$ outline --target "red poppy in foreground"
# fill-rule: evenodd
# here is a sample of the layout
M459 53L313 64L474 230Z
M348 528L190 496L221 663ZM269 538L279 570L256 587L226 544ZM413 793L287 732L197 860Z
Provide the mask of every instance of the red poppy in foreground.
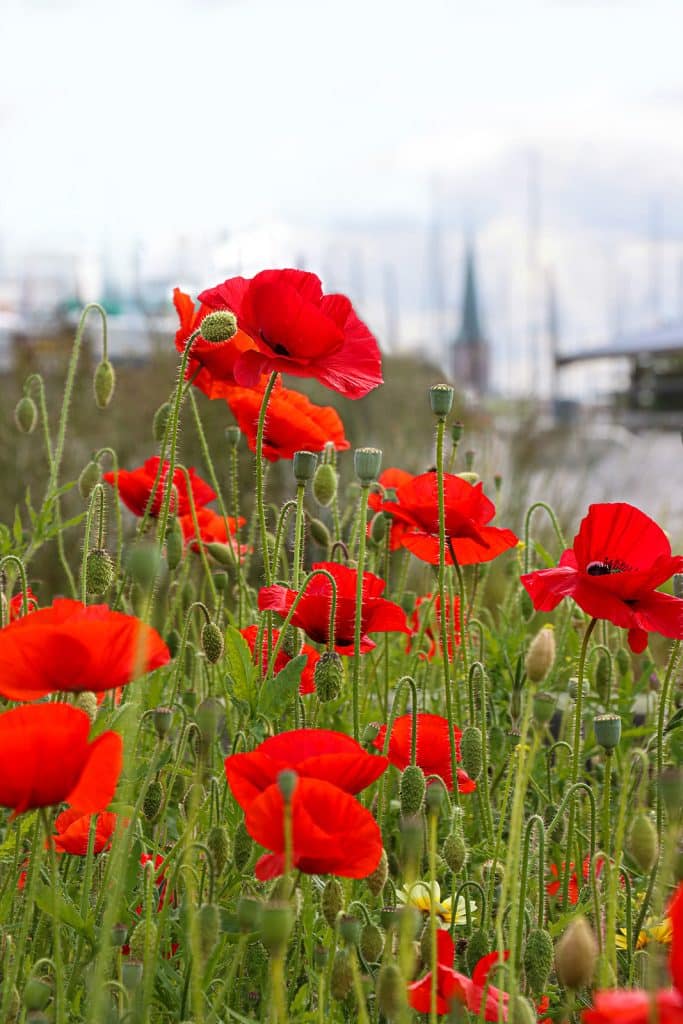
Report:
M371 813L349 794L330 782L315 778L299 777L291 800L292 818L293 866L306 874L330 874L350 878L365 878L377 868L383 848L380 830ZM277 877L284 872L284 801L278 785L273 783L245 808L245 826L254 840L273 852L262 856L256 865L255 872L258 879L265 880Z
M450 931L440 929L437 933L437 978L436 1011L440 1016L449 1013L454 1002L460 1003L476 1016L482 1013L486 1021L508 1020L508 994L493 986L487 986L488 973L500 958L497 952L487 955L478 962L471 978L453 969L455 950ZM432 973L428 972L423 978L408 985L408 999L411 1007L421 1013L429 1014L431 1007L431 995Z
M444 474L446 550L446 564L453 564L454 556L461 565L488 562L517 544L518 540L512 531L486 525L495 517L495 505L484 495L481 482L474 486L454 474ZM395 501L384 500L380 507L394 517L395 522L404 524L407 528L401 540L401 545L422 560L432 564L439 563L439 527L437 477L436 472L428 472L415 477L398 487Z
M359 743L346 734L325 729L299 729L285 732L266 739L254 752L231 755L225 759L226 776L233 796L245 811L255 798L276 782L279 773L286 769L295 770L300 778L312 778L332 783L338 788L350 794L356 794L374 782L385 770L389 763L386 757L368 754Z
M30 810L67 802L87 814L104 810L113 797L122 767L122 739L116 732L106 731L92 742L88 742L90 719L85 712L65 704L42 704L16 708L0 715L0 806L13 809L13 817Z
M295 376L314 378L327 387L349 398L360 398L382 383L380 351L376 340L367 327L356 315L348 298L340 294L323 295L320 279L314 274L295 269L264 270L251 279L236 277L201 293L198 300L212 310L229 309L236 315L239 328L251 338L255 347L242 353L234 363L233 376L240 386L252 388L263 374L277 371Z
M351 446L345 435L342 421L335 408L318 406L302 394L276 385L270 396L264 434L263 454L271 462L281 459L292 459L296 451L303 450L317 452L322 451L328 442L333 442L336 451L347 450ZM225 388L223 394L252 452L256 450L257 426L263 395L262 391L239 387Z
M160 461L159 456L147 459L143 466L131 471L126 470L112 471L103 474L103 480L113 486L117 484L121 499L130 511L137 516L143 516L151 495ZM174 469L173 484L177 491L177 502L175 495L171 496L171 510L181 517L191 512L191 507L185 475L181 469ZM189 468L188 473L195 507L199 509L216 498L216 494L207 483L198 476L193 468ZM148 514L154 517L158 516L163 505L165 482L170 464L166 460Z
M375 648L376 644L367 634L374 632L410 632L404 611L396 604L381 597L386 581L366 571L363 575L363 595L361 619L361 653L365 653ZM323 569L330 573L336 581L337 597L334 635L336 651L341 654L353 655L356 605L357 570L332 562L313 563L313 569ZM328 643L332 586L327 577L318 574L309 584L291 619L291 624L304 630L313 642ZM285 618L299 593L280 584L260 589L258 600L259 610L271 610Z
M450 744L447 719L434 714L418 713L416 762L426 775L438 775L450 791L453 787ZM411 750L412 714L407 714L397 718L394 722L390 736L388 752L389 761L402 771L410 764ZM470 778L464 770L458 768L458 792L468 793L476 790L476 782ZM387 726L383 724L373 744L381 752L384 748ZM460 761L460 743L461 731L454 725L454 734L456 745L456 758Z
M11 622L23 616L24 598L23 592L21 590L9 600L9 621ZM38 607L38 601L35 595L29 586L26 594L28 606L28 612L35 611Z
M52 838L55 849L59 852L82 856L87 855L91 823L93 818L93 814L85 814L78 810L69 808L58 815L55 821L56 834ZM98 854L109 848L117 823L117 815L109 812L101 812L95 816L95 831L93 852Z
M380 473L378 482L384 490L384 499L379 491L371 490L368 499L368 508L375 513L381 510L383 500L392 500L394 494L399 487L414 479L413 475L399 468L387 468ZM390 532L389 546L391 551L401 548L402 537L409 528L405 523L396 520L392 518L391 524L389 528ZM368 524L368 532L370 529L370 524Z
M314 648L307 644L303 644L300 654L306 655L307 660L302 672L299 687L299 694L306 695L315 692L314 671L320 656ZM256 625L243 628L240 632L247 642L253 657L259 630ZM267 637L264 630L262 637L261 654L258 664L261 675L265 675L268 664L268 650ZM276 659L274 669L275 674L279 673L291 661L291 657L281 648ZM279 640L280 630L271 630L271 650Z
M106 605L84 605L79 601L63 598L54 600L53 606L35 611L0 630L0 694L12 700L30 701L57 691L77 692L86 690L98 693L122 686L170 661L170 653L164 641L154 629L133 616L111 611Z
M594 618L607 620L628 631L628 642L633 652L640 653L646 648L650 631L674 639L683 639L683 600L655 590L674 574L683 571L683 556L672 556L670 544L663 530L640 510L626 503L591 504L571 547L562 554L558 567L538 571L522 576L521 580L538 611L552 611L564 597L572 597L582 610Z
M669 909L672 925L672 936L669 960L669 966L673 987L652 992L640 989L613 989L596 992L593 997L593 1007L583 1012L582 1017L584 1024L612 1024L616 1021L622 1024L649 1024L655 1020L659 1024L680 1024L683 1019L683 882L679 884Z

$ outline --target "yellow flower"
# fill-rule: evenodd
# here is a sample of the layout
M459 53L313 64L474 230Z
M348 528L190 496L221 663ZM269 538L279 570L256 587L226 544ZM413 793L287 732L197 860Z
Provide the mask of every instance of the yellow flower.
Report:
M672 939L672 926L670 918L666 918L660 924L648 927L647 929L641 930L636 943L636 949L642 949L651 941L666 945L670 944ZM626 949L627 945L626 940L626 930L622 928L617 930L616 941L616 947L619 949Z
M430 914L433 896L435 914L439 919L440 927L448 926L453 922L452 896L442 900L439 883L434 881L430 894L429 882L417 881L411 885L404 885L402 889L397 890L396 896L401 903L413 906L422 912ZM455 918L456 925L466 924L466 904L464 896L459 896ZM469 901L470 914L477 910L476 901Z

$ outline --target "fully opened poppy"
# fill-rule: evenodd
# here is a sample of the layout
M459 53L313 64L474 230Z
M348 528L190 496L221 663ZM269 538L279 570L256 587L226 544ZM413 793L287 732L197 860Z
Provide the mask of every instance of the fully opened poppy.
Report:
M286 769L295 770L300 778L313 778L332 783L339 789L351 794L356 794L379 778L389 763L386 757L368 754L359 743L346 734L325 729L300 729L284 732L267 739L253 752L230 755L225 761L226 776L233 796L245 811L257 796L275 783L280 772Z
M145 461L144 465L131 471L126 470L112 471L103 474L103 480L113 486L117 484L120 496L125 505L137 516L143 516L151 495L159 466L160 458L156 456ZM174 493L171 498L171 510L182 516L191 513L191 507L185 475L179 467L173 473L173 484L177 492L177 502ZM195 507L199 509L216 498L216 494L208 484L198 476L193 468L188 468L188 474ZM150 508L149 514L154 517L158 516L163 505L165 482L170 464L166 460Z
M246 521L242 516L237 520L232 517L225 517L208 508L201 508L196 510L196 515L200 538L205 544L214 543L228 544L229 537L236 546L235 537L238 529L245 525ZM192 513L178 517L185 542L196 540L192 548L197 549L196 534Z
M434 615L436 622L436 633L430 622L423 631L423 637L428 639L429 647L425 653L421 652L419 656L430 660L440 653L441 647L441 604L439 594L434 599L432 594L418 596L414 610L410 617L411 638L417 638L421 630L420 615L420 608L433 602ZM455 647L460 646L460 601L458 596L454 596L453 603L447 596L446 601L447 614L446 619L449 658L453 659L455 652ZM437 648L437 636L440 642Z
M450 791L453 787L450 744L447 719L437 715L428 713L418 713L416 762L426 775L438 775ZM402 771L410 764L411 752L412 714L407 714L397 718L394 722L390 737L388 751L389 761ZM476 790L476 782L470 778L464 770L458 769L458 789L462 794ZM387 726L383 724L373 744L380 751L384 749ZM454 734L456 745L456 758L460 761L460 743L461 731L454 725Z
M365 653L375 648L376 644L368 634L374 632L410 632L404 611L398 605L381 597L386 581L366 571L363 575L363 594L361 620L361 653ZM320 562L313 565L313 569L323 569L330 573L336 581L337 597L335 624L335 648L339 654L354 654L354 635L356 604L357 570L332 562ZM304 592L291 620L291 624L304 630L311 639L318 643L327 643L329 638L329 623L332 587L326 576L314 576ZM260 589L258 600L259 610L271 610L285 618L299 593L280 584Z
M439 930L437 934L437 978L436 1011L440 1016L449 1013L454 1002L464 1005L473 1015L482 1013L486 1021L508 1020L508 994L492 986L487 986L488 973L499 958L497 952L482 958L477 964L471 978L453 969L455 953L454 945L449 931ZM408 985L408 999L411 1006L420 1013L430 1013L431 1007L432 972L428 972L423 978Z
M580 890L578 876L574 868L575 863L571 862L568 890L568 898L571 905L576 905L580 897ZM549 868L552 880L546 884L546 890L549 896L556 896L561 899L561 885L560 872L555 864L550 864ZM582 871L584 883L588 883L590 876L591 857L587 856L583 862ZM604 858L598 856L595 863L595 870L597 878L601 874L605 864ZM562 863L562 872L564 872L565 863Z
M9 618L10 622L21 617L24 613L24 596L21 590L9 600ZM38 607L38 602L36 597L29 586L26 593L27 600L28 612L35 611Z
M0 715L0 806L12 808L15 816L30 810L68 802L86 814L104 810L113 797L122 767L122 739L116 732L106 731L92 742L88 742L90 719L85 712L67 704L41 704L15 708Z
M628 643L635 653L641 653L647 645L649 631L674 639L683 639L683 600L655 590L675 573L683 571L683 556L672 556L670 543L662 529L642 511L626 503L591 504L571 547L562 554L558 567L534 572L520 577L538 611L552 611L564 597L572 597L582 610L594 618L607 620L628 631Z
M373 816L351 795L330 782L315 778L299 777L296 782L291 804L292 822L293 866L306 874L330 874L351 878L364 878L375 870L380 860L383 847L380 830ZM276 877L284 872L284 802L279 786L274 783L253 799L245 809L245 827L254 840L273 852L262 856L254 868L258 879L264 880Z
M277 385L270 396L263 440L263 455L271 462L281 459L292 459L296 451L302 450L318 452L323 450L328 442L332 442L336 451L347 450L351 446L345 435L342 420L335 409L316 405L304 395ZM239 387L225 388L224 396L251 450L256 451L257 426L262 399L262 391Z
M517 544L518 540L513 531L487 525L495 515L495 505L484 495L481 482L473 486L456 475L444 474L446 553L446 564L453 564L453 556L462 565L488 562ZM392 515L396 523L404 523L407 529L401 539L401 545L422 560L432 564L439 564L438 480L436 472L428 472L415 477L398 487L395 501L383 500L381 508Z
M380 511L384 500L391 500L390 496L401 486L413 479L413 475L399 468L387 468L380 473L378 482L384 490L385 499L383 499L379 491L371 490L368 499L368 507L374 512ZM389 541L390 551L400 549L403 535L410 528L405 524L392 518ZM370 529L370 524L368 524L368 532Z
M626 1024L648 1024L656 1020L658 1024L679 1024L683 1019L683 882L679 884L669 909L672 926L672 935L669 959L669 966L673 987L652 992L641 989L613 989L596 992L593 997L593 1007L583 1012L582 1017L583 1024L611 1024L616 1021Z
M117 815L109 812L102 812L94 816L90 814L85 814L73 808L69 808L58 815L55 821L56 834L52 838L53 845L58 852L66 853L84 857L87 853L92 819L95 818L94 853L99 854L110 846L117 822Z
M12 700L31 701L56 691L92 691L98 693L130 683L134 679L167 663L170 659L169 650L157 631L133 616L111 611L106 605L84 605L78 601L63 598L54 600L52 607L37 610L0 630L0 694Z
M307 644L303 644L300 654L306 655L307 659L300 678L299 693L305 695L315 692L314 671L320 656L314 648ZM253 656L259 630L255 625L244 628L240 632L247 642ZM261 674L265 674L268 663L268 648L267 637L264 631L262 636L261 655L258 663ZM291 661L291 657L282 649L278 653L275 663L274 670L275 674L279 673ZM277 642L280 634L280 630L271 630L271 650Z

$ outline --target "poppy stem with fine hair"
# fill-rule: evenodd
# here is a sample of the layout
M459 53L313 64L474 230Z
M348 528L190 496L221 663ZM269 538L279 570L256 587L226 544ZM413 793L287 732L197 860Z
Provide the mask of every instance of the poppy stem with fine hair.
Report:
M260 526L262 555L266 585L270 586L272 582L271 564L269 555L267 529L265 514L264 491L263 440L268 403L278 376L277 370L271 374L265 388L259 414L257 429L255 458L256 466L256 510Z
M356 600L354 631L354 655L352 679L353 729L353 736L355 740L359 741L360 731L359 704L359 690L361 666L361 656L360 652L361 642L363 587L363 578L366 548L366 527L369 492L369 485L361 483L361 488L359 518L358 523L359 531Z

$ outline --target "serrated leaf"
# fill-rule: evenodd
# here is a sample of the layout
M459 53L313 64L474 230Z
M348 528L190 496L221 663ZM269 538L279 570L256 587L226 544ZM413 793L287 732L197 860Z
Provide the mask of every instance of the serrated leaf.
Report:
M246 641L239 631L233 626L228 626L225 635L225 654L233 694L236 699L249 702L253 699L256 676L256 668L253 664L251 652Z
M283 669L273 678L264 682L259 692L258 707L259 712L268 718L277 716L285 711L293 702L298 692L302 672L307 660L307 656L302 654L291 659Z
M14 540L17 545L21 545L23 538L23 526L20 511L18 506L15 506L15 512L12 533Z

